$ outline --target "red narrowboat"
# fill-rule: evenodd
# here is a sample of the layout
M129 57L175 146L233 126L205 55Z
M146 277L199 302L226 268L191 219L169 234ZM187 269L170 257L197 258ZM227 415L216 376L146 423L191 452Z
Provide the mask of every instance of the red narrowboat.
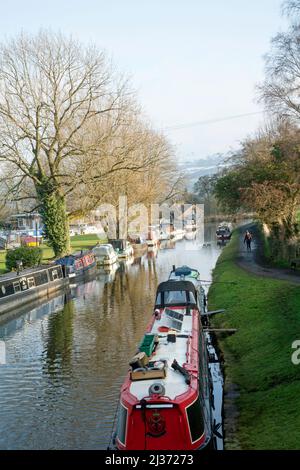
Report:
M116 448L120 450L194 450L203 449L213 445L212 383L208 364L207 343L201 320L201 307L206 304L203 299L204 291L200 284L198 271L185 266L172 272L169 280L158 285L154 312L137 352L130 362L130 369L121 390L116 431L114 440Z

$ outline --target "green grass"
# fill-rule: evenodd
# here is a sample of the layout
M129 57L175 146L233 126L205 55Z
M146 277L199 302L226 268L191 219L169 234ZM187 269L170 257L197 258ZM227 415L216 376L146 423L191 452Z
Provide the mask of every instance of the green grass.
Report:
M96 235L82 235L71 237L71 252L77 252L77 251L90 249L98 243L105 242L105 240L99 239ZM54 258L54 253L52 249L48 246L46 244L42 244L41 247L43 251L43 263L46 263L50 261ZM0 274L7 272L5 264L6 250L0 250Z
M226 380L238 385L240 394L236 402L239 413L237 432L237 437L242 449L300 449L300 365L296 366L291 363L292 342L300 338L300 287L285 282L254 276L239 268L235 264L238 242L238 234L234 233L232 241L224 250L214 271L214 282L209 292L209 305L211 310L225 307L226 313L216 316L213 322L214 326L239 329L234 335L220 340L221 349L224 351ZM230 286L228 282L235 282Z
M6 271L5 263L6 251L4 250L0 250L0 274L5 273Z

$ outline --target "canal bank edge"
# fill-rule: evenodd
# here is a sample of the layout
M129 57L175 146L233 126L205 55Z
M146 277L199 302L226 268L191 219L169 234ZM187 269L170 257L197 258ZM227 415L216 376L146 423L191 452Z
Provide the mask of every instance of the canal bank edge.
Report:
M233 234L232 240L224 249L213 272L213 280L208 296L211 310L226 308L226 313L215 317L212 326L226 328L237 328L238 332L231 336L219 336L219 345L223 354L225 379L224 402L224 419L225 449L258 449L298 449L300 437L300 367L293 364L291 358L293 352L292 343L300 337L300 304L299 287L286 281L266 278L254 275L237 266L237 260L240 250L240 233L237 229Z

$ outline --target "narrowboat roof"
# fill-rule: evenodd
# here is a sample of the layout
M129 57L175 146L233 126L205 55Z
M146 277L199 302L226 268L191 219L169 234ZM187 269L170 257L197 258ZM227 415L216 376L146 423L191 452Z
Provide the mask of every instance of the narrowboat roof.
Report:
M128 245L129 245L129 241L125 239L109 239L108 242L110 244L114 247L113 248L125 249L127 244Z
M92 255L94 256L93 252L89 250L82 252L78 252L68 255L65 256L56 260L55 259L55 264L65 265L70 266L68 265L73 265L76 260L81 258L87 255Z
M18 279L25 276L36 273L43 270L51 268L55 268L57 266L54 264L44 264L46 265L42 265L32 268L28 268L21 270L18 275L17 272L18 271L14 271L0 275L0 283L3 282L10 280Z
M172 270L170 274L169 279L173 279L184 278L186 277L193 280L198 280L200 276L200 274L198 270L194 268L189 268L191 267L185 265L180 267L179 267Z
M189 291L193 293L194 294L196 294L196 289L194 284L190 281L182 280L178 281L174 279L172 280L173 279L166 281L159 284L157 290L157 294L158 292L175 291Z
M150 379L134 381L130 381L129 392L139 401L149 395L148 390L155 383L161 383L165 388L165 396L173 400L180 395L187 392L190 388L185 379L186 377L171 367L173 360L176 359L179 364L182 365L187 363L187 354L193 329L193 315L187 313L185 308L171 309L165 308L162 313L161 318L155 320L149 333L151 334L158 335L158 343L154 357L156 362L164 361L166 364L166 377L162 379ZM167 341L167 333L162 334L159 329L166 326L177 331L175 343ZM197 364L190 358L191 362L189 366L197 368ZM182 321L178 320L172 316L172 312L176 317L176 313L179 314Z

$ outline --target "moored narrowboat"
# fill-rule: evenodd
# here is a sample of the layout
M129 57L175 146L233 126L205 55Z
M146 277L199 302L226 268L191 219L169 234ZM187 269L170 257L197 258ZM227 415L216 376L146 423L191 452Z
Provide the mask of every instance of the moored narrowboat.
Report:
M139 235L135 235L131 234L129 237L129 240L132 246L134 253L139 253L144 252L147 250L147 246L146 239Z
M88 250L89 251L80 252L65 256L54 261L56 265L61 265L65 276L71 278L82 276L90 272L96 268L96 261L95 256L93 252Z
M97 266L110 266L116 263L118 259L118 256L116 252L111 244L98 244L94 247L93 247L92 251L95 256Z
M109 244L111 244L117 254L118 259L125 259L125 260L133 256L133 252L134 252L133 248L131 244L128 240L122 239L109 239Z
M154 313L137 352L130 362L130 369L121 390L115 441L116 448L120 450L192 450L203 449L213 444L212 382L208 365L207 344L201 321L201 309L205 302L199 298L203 293L200 287L200 279L198 271L185 266L177 270L173 269L169 280L158 285Z
M0 276L0 313L5 313L23 304L28 303L57 290L66 285L67 281L64 277L62 266L51 264L53 265L44 265L29 269L25 269L19 273L13 272Z
M218 227L216 231L217 240L220 241L227 241L231 239L232 233L232 228L231 224L224 222L218 226Z

